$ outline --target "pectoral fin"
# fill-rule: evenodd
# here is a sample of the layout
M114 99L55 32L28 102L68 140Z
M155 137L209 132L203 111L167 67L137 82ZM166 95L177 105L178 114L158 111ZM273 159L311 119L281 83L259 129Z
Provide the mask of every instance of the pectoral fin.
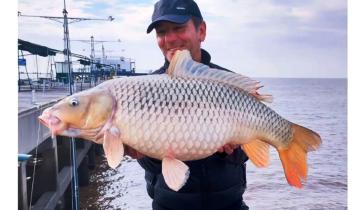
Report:
M182 188L185 184L189 176L190 172L188 167L186 164L179 160L171 157L165 157L162 161L162 173L164 177L165 181L169 188L175 191L177 191Z
M111 127L111 128L105 131L104 136L103 146L106 158L110 167L114 169L119 165L124 155L124 147L122 142L120 138L120 133L118 129L114 127Z
M255 139L248 143L242 145L242 149L247 155L252 162L258 167L264 167L268 166L269 162L269 144L257 139Z

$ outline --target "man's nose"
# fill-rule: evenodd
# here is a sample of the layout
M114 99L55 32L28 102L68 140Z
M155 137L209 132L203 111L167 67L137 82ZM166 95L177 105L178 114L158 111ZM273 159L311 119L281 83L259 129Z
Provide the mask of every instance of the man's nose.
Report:
M171 42L176 40L177 38L176 33L172 32L173 31L168 31L167 33L166 31L165 38L165 42Z

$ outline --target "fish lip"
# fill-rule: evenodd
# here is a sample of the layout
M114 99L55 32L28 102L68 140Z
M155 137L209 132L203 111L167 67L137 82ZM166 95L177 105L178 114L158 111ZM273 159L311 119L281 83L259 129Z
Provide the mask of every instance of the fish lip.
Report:
M47 118L46 120L43 115L42 115L38 117L38 119L40 122L42 124L47 127L49 127L49 123Z
M52 139L53 138L58 134L59 134L64 130L64 126L65 127L60 118L59 118L49 109L47 109L43 111L42 116L41 114L38 118L41 124L42 124L48 128L50 131Z
M44 125L48 127L58 125L62 123L60 122L62 122L60 118L59 118L55 115L51 113L50 114L48 110L45 110L42 115L41 114L38 118L40 122Z
M51 116L50 109L52 108L47 108L47 110L46 108L38 118L40 122L41 123L46 126L49 127L50 125L50 120Z

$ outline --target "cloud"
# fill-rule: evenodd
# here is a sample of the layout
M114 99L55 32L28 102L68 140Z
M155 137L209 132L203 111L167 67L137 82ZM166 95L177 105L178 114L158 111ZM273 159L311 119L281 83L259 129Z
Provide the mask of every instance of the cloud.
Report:
M207 37L203 45L212 55L214 62L237 71L249 73L249 76L288 76L295 75L316 77L333 76L346 76L347 22L347 8L346 1L340 0L307 0L301 1L253 0L249 1L241 0L196 0L207 23ZM113 54L118 53L135 59L138 70L156 69L164 62L163 57L158 49L154 35L145 33L146 27L150 22L154 1L145 0L139 1L123 0L113 0L75 1L67 1L69 16L80 17L107 18L110 14L116 19L112 22L100 21L86 21L70 24L70 39L90 39L91 34L98 40L114 40L121 39L122 43L104 43L106 49ZM19 37L61 49L63 45L62 40L62 24L46 20L24 18L19 17ZM26 14L51 15L62 16L62 2L19 0L19 10ZM73 51L83 52L83 49L88 49L89 45L78 43L72 43ZM100 50L101 46L97 44L96 49Z
M219 62L236 71L255 76L272 76L281 75L287 77L296 76L305 77L309 76L318 77L346 76L346 48L347 42L346 1L267 1L262 0L244 1L231 1L211 2L205 1L199 1L208 23L208 34L206 48L211 50L214 58Z

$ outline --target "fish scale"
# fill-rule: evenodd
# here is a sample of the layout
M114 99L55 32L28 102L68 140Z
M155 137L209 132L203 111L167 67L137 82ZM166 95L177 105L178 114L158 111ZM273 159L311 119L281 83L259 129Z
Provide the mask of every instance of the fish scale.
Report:
M123 142L145 154L151 150L151 155L161 159L165 156L167 151L171 150L179 160L186 160L201 159L217 151L221 146L234 140L245 139L259 133L270 139L277 138L282 138L284 143L292 137L290 127L281 125L281 117L244 91L240 91L232 86L219 84L214 82L194 79L171 78L167 75L153 75L144 77L130 78L123 78L109 83L108 85L120 106L116 115L116 120L121 124L120 128ZM280 129L268 129L274 126L280 127ZM268 113L262 116L258 113ZM190 150L191 156L186 150ZM263 117L268 115L268 119Z

